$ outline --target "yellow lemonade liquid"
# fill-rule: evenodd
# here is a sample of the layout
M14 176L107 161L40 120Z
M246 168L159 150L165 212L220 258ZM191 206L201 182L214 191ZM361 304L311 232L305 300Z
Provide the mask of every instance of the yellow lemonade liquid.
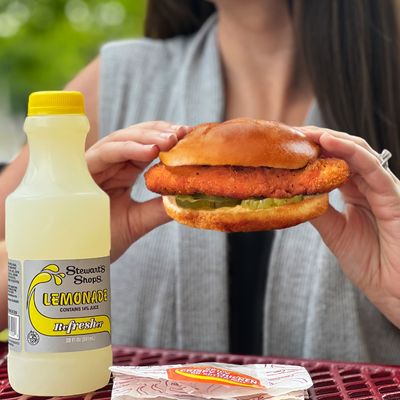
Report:
M108 382L112 356L110 343L109 280L110 227L109 216L109 198L96 184L88 171L84 155L84 146L89 124L83 112L83 96L76 92L39 92L31 95L28 115L24 128L28 138L30 152L28 169L20 185L6 200L6 242L9 259L9 341L8 370L10 382L14 390L22 394L48 396L71 395L89 392L105 386Z

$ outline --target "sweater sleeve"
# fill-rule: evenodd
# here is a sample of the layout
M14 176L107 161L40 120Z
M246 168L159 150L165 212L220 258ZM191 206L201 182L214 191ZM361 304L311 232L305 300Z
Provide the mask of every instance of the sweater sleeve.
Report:
M169 113L168 107L165 106L165 94L172 90L176 77L179 73L179 61L187 40L184 36L166 40L138 39L109 42L102 46L100 53L100 107L99 111L100 119L100 134L102 138L109 133L133 124L147 120L166 119Z

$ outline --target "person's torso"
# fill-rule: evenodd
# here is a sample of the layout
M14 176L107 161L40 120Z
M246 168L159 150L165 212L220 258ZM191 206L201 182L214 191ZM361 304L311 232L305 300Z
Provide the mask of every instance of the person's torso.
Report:
M132 245L112 267L112 290L113 339L115 343L154 347L182 348L207 351L229 351L229 312L227 237L222 233L192 229L171 222L154 230ZM328 358L345 360L396 363L400 358L400 334L343 275L335 258L323 244L318 234L310 224L306 223L296 227L276 232L269 262L264 305L263 353L291 357ZM216 19L213 15L196 35L161 41L144 39L110 43L102 49L101 62L100 128L102 136L121 128L147 120L168 120L178 124L194 125L199 123L222 120L224 113L224 95L222 73L215 36ZM131 194L136 200L143 201L156 196L147 190L141 176ZM318 107L314 104L305 123L312 125L323 125ZM341 207L340 193L336 192L330 197L334 205Z

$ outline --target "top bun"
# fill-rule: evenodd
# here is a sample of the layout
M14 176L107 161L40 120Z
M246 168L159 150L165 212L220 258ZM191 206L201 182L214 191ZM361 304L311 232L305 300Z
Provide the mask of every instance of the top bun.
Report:
M198 125L169 151L160 153L160 159L166 166L201 165L207 165L211 166L224 165L251 167L265 167L291 169L303 168L308 163L318 157L320 152L320 147L305 137L303 133L282 123L244 118L230 120L222 123L210 123Z

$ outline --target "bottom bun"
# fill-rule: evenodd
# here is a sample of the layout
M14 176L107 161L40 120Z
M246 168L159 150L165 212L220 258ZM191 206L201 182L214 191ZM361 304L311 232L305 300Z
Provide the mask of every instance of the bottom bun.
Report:
M322 215L328 208L328 193L311 196L299 202L265 209L255 210L248 209L241 206L219 208L214 210L201 210L183 208L177 205L175 200L175 196L163 196L163 201L166 212L172 218L178 222L192 227L227 232L244 232L280 229L290 227L304 222Z

